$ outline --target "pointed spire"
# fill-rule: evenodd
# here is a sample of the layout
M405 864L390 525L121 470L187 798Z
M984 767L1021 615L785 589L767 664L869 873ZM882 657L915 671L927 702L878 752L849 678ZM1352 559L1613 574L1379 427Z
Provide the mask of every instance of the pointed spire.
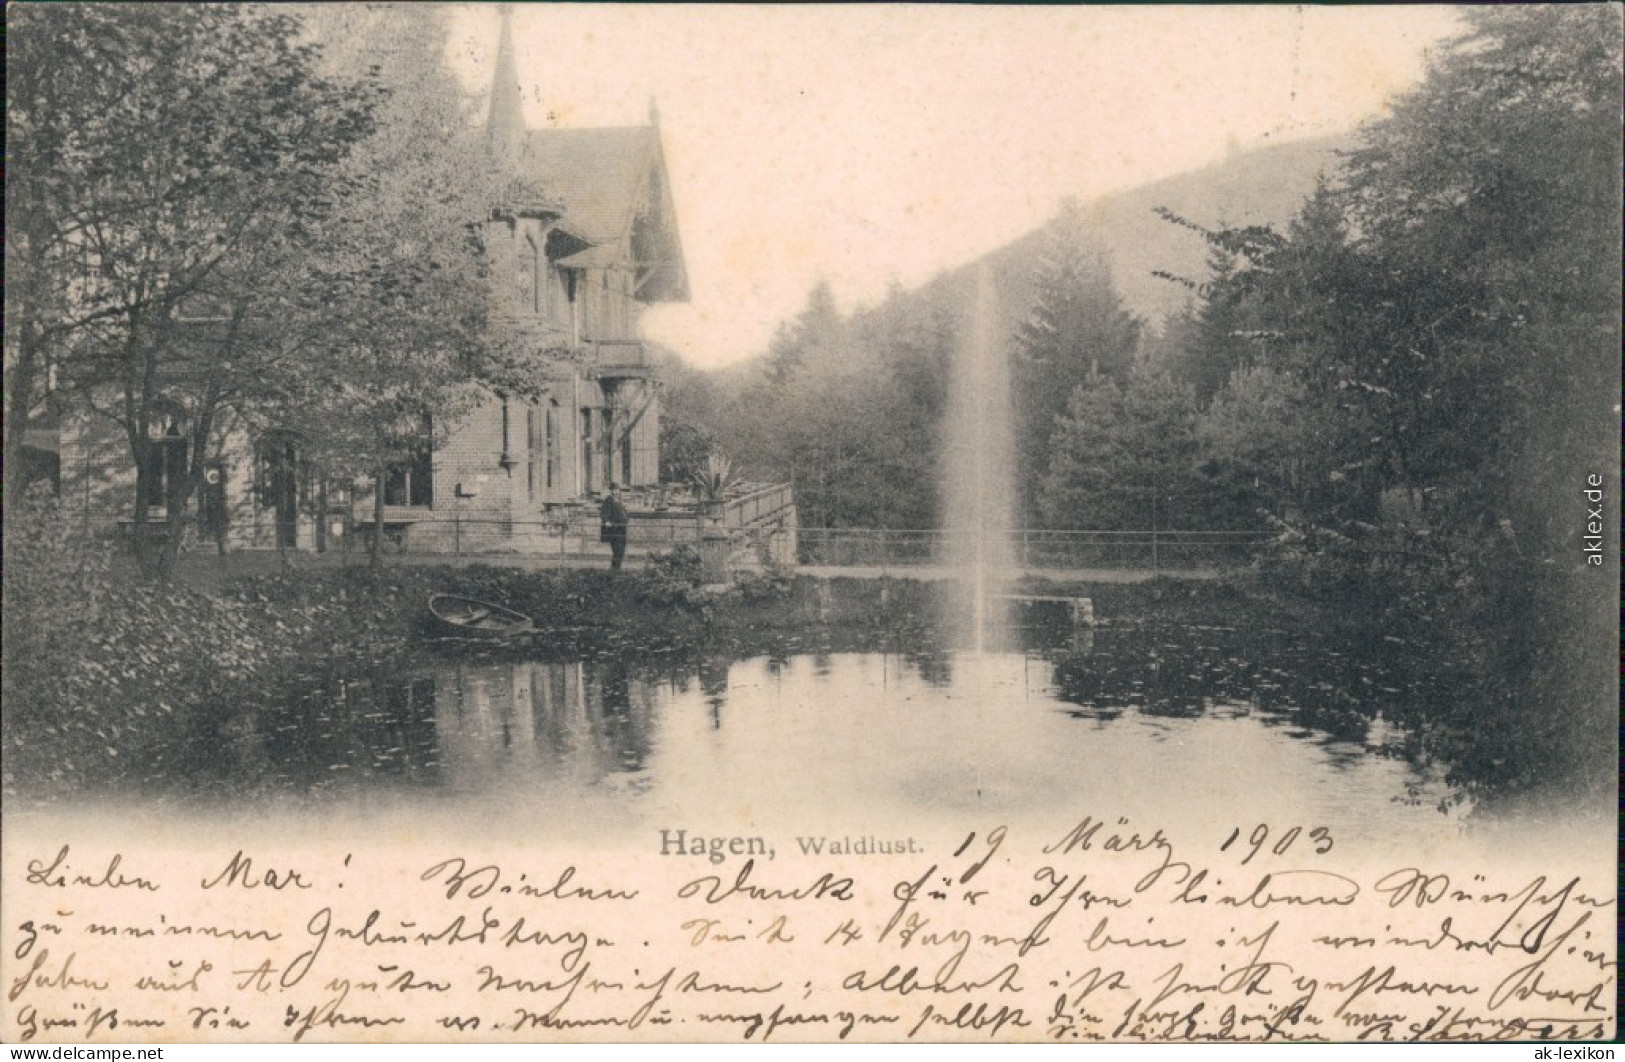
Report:
M500 38L492 85L491 102L486 129L487 145L495 156L511 165L519 160L526 129L522 111L522 98L515 60L511 25L512 15L510 6L505 5L500 9L501 19Z
M658 104L655 96L651 94L648 107L648 126L658 128L660 123L660 118Z

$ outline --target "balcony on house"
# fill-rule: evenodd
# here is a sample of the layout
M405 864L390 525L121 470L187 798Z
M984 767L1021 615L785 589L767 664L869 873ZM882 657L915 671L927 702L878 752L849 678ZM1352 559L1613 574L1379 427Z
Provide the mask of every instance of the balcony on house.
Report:
M651 360L647 349L641 341L627 339L587 340L584 345L589 353L588 366L590 373L599 378L628 378L647 379L651 373Z

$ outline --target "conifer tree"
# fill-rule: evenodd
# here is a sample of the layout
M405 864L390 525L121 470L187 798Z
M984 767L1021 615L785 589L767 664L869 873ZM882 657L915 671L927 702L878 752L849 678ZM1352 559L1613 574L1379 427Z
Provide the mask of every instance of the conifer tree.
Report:
M1196 475L1197 450L1196 411L1189 389L1160 372L1134 372L1125 386L1096 373L1072 391L1065 413L1059 417L1039 512L1047 527L1086 530L1135 531L1188 525L1202 509L1203 486Z
M1028 317L1015 329L1016 353L1012 375L1016 412L1018 473L1028 512L1033 512L1036 493L1049 468L1052 434L1073 390L1094 376L1126 385L1132 369L1142 322L1125 308L1114 286L1105 255L1095 247L1085 210L1079 202L1068 199L1044 232L1044 251L1033 277L1034 294Z

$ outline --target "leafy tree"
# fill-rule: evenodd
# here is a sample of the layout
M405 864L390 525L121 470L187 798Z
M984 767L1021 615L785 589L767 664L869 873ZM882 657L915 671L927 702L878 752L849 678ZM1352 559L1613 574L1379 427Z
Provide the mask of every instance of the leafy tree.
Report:
M1457 574L1475 621L1466 631L1484 647L1483 709L1506 720L1505 738L1485 758L1505 761L1502 771L1526 781L1575 760L1583 750L1609 746L1614 732L1617 582L1581 562L1580 529L1588 516L1580 477L1589 472L1618 487L1619 343L1621 10L1616 4L1464 8L1465 33L1442 50L1421 87L1368 130L1347 171L1349 219L1404 327L1389 354L1423 361L1426 385L1414 400L1449 412L1435 419L1413 406L1414 421L1437 426L1436 438L1419 438L1428 528L1473 562ZM1603 569L1611 572L1618 556L1616 540Z
M780 326L771 342L766 360L765 373L770 384L783 388L810 361L826 360L837 355L842 327L842 322L834 301L833 292L827 280L820 277L809 293L807 304L794 320Z
M1220 484L1247 477L1301 499L1300 549L1287 554L1311 589L1359 599L1390 623L1447 622L1479 685L1436 718L1441 733L1478 735L1446 745L1447 753L1479 774L1526 782L1607 741L1613 722L1613 580L1589 579L1578 537L1586 512L1581 477L1588 472L1617 485L1620 15L1617 6L1464 8L1467 31L1439 52L1423 84L1367 129L1336 183L1318 190L1284 235L1245 229L1212 234L1211 242L1239 256L1207 298L1247 308L1246 332L1272 376L1232 375L1202 422L1208 470ZM1218 335L1199 338L1196 353L1223 361ZM1295 391L1300 414L1283 416Z
M707 460L716 450L714 438L703 427L687 421L673 421L663 416L660 427L660 476L663 483L679 483L687 481L695 470L705 467Z
M121 47L120 26L100 19L75 20L71 26L53 22L53 11L22 6L8 12L7 154L6 217L8 223L5 352L5 501L21 503L24 482L23 441L32 419L44 411L51 370L88 324L117 312L117 307L91 303L76 280L83 267L79 221L72 209L84 183L83 145L95 132L82 126L82 118L116 104L122 84L89 77L65 59L75 50L109 53Z
M725 416L711 427L725 452L742 455L749 463L752 474L792 481L799 492L809 490L814 477L827 480L829 470L818 465L811 447L824 443L827 426L821 430L813 421L828 412L809 405L809 395L820 388L820 382L845 367L845 329L827 282L821 280L810 291L806 307L791 321L780 325L762 362L750 379L735 390ZM806 499L798 496L798 505L805 520L809 510Z
M713 426L721 422L726 398L723 388L712 375L695 369L674 353L656 350L656 374L661 383L660 428L660 480L664 483L685 483L695 471L705 468L710 455L718 449Z
M1208 245L1208 280L1201 284L1160 270L1156 275L1189 288L1200 298L1196 306L1169 320L1168 334L1159 345L1165 366L1175 379L1191 387L1199 404L1205 407L1235 372L1259 363L1271 334L1262 320L1260 278L1267 270L1266 262L1285 242L1267 226L1211 229L1160 207L1156 212L1168 223L1196 232Z
M1250 339L1257 326L1256 308L1246 289L1235 281L1237 263L1235 255L1221 247L1212 247L1208 261L1211 277L1203 299L1171 367L1177 378L1191 385L1198 402L1204 405L1213 399L1233 373L1253 362L1258 346Z
M940 298L912 299L895 288L881 305L856 317L853 323L858 345L873 352L879 367L872 381L872 395L885 407L866 411L863 429L876 437L875 451L884 463L884 475L872 492L876 523L871 526L902 529L924 529L938 526L942 485L942 442L950 367L964 327L959 308Z
M1445 49L1421 89L1367 129L1338 186L1319 188L1284 236L1249 229L1210 234L1210 242L1240 257L1212 283L1204 313L1221 306L1246 308L1243 336L1261 351L1256 358L1297 377L1314 412L1323 486L1317 516L1332 523L1373 520L1381 494L1395 491L1420 503L1435 534L1484 536L1505 526L1549 555L1565 549L1576 502L1548 494L1565 469L1596 459L1615 428L1617 296L1611 280L1618 260L1617 201L1618 119L1612 104L1620 63L1616 13L1603 8L1469 9L1469 32ZM1201 357L1222 365L1234 325L1195 338ZM1534 70L1529 55L1551 59Z
M180 6L78 5L28 9L14 31L23 37L24 99L13 99L13 120L29 144L17 194L30 238L24 253L52 265L77 264L46 273L66 293L47 300L30 291L22 300L32 318L17 356L19 364L50 356L64 383L123 432L137 473L135 516L138 544L149 569L164 574L174 559L186 503L200 481L222 411L254 394L279 368L261 361L269 321L238 295L263 292L281 265L316 238L333 205L335 168L352 146L370 132L374 92L364 84L337 84L316 73L314 48L299 42L299 19L279 11L222 5ZM159 549L144 534L148 502L156 496L154 448L169 445L165 435L185 437L188 459L162 483L169 532ZM41 71L41 64L73 72L72 85Z
M747 456L753 474L788 480L796 487L798 508L808 526L826 526L831 500L838 495L854 439L846 433L852 375L855 370L846 324L837 311L829 284L821 279L810 291L806 306L793 320L779 327L756 379L737 394L726 422L717 431L726 451Z
M1617 6L1464 8L1468 31L1443 50L1422 87L1395 107L1393 115L1369 128L1347 171L1349 213L1366 256L1381 264L1382 295L1393 303L1395 339L1383 353L1426 362L1427 400L1451 414L1443 430L1464 439L1439 457L1459 471L1429 468L1460 515L1483 529L1507 518L1526 544L1553 556L1567 552L1578 503L1554 496L1573 468L1594 462L1617 441L1618 315L1621 24Z
M382 525L383 483L392 469L408 463L476 403L498 395L521 399L535 393L550 340L506 313L490 281L478 224L503 202L506 175L499 164L468 166L468 160L485 158L479 131L464 111L453 78L441 60L445 46L444 13L431 7L379 6L318 8L315 29L333 70L362 69L381 88L373 134L355 146L339 170L340 196L319 245L286 276L288 320L297 323L299 370L264 412L279 426L297 429L327 473L341 481L370 480L375 528ZM373 563L378 563L379 535L371 538Z
M938 436L943 415L948 359L958 337L961 298L909 295L895 288L881 304L843 319L836 314L823 284L810 295L807 309L782 330L773 352L752 379L729 388L734 394L698 418L725 451L746 457L753 476L792 481L803 527L919 528L935 527L938 513Z

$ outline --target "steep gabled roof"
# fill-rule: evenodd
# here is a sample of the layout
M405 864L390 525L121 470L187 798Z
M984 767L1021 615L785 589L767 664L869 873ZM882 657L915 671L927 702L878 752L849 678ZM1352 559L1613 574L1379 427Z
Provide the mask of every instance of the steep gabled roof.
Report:
M639 297L647 301L685 301L688 297L687 277L657 126L532 130L527 133L518 169L529 179L545 187L564 209L561 227L595 245L613 246L631 257L621 259L640 273ZM593 256L593 264L610 264L605 251Z
M565 225L574 233L596 243L620 239L628 234L642 185L653 159L658 130L647 127L556 129L529 130L521 163L524 173L550 190L566 207Z
M636 297L646 302L687 300L688 282L658 130L658 114L651 101L650 125L638 127L525 130L508 7L504 9L486 133L493 162L509 171L509 189L496 209L513 214L559 217L559 227L584 246L552 246L572 268L630 267L637 272Z

